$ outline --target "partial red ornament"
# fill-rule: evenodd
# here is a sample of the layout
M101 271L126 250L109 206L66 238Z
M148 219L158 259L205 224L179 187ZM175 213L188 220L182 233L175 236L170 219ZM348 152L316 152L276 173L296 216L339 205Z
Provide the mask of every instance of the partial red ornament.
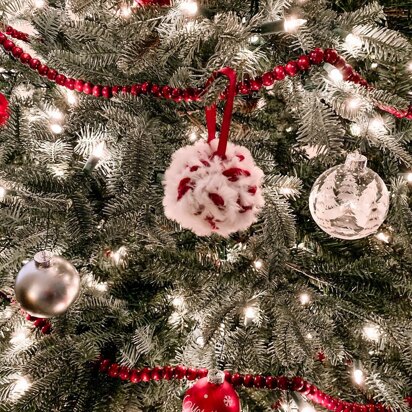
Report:
M171 5L171 1L169 0L135 0L135 2L138 6L142 7L149 6L155 6L153 5L162 6L169 6Z
M2 126L6 124L9 118L9 104L7 99L1 92L0 94L0 126Z
M206 378L201 379L192 387L187 391L184 399L182 412L193 412L197 411L208 412L240 412L240 402L239 397L231 384L225 380L225 375L223 371L211 370Z

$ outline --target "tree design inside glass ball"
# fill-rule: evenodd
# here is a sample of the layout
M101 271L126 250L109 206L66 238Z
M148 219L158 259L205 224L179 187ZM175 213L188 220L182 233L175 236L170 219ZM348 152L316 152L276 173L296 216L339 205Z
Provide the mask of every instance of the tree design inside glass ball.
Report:
M385 184L378 174L366 167L368 158L355 152L348 155L344 164L333 167L322 174L314 184L309 197L309 206L313 218L321 229L333 237L348 240L353 240L363 238L377 231L386 218L389 207L389 193Z

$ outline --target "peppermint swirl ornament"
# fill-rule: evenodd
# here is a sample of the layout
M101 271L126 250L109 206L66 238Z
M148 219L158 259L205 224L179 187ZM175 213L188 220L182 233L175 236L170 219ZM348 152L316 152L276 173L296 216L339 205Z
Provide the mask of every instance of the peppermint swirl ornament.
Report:
M309 206L313 218L320 228L333 237L342 239L351 240L363 238L377 231L386 218L389 207L389 193L385 184L378 174L366 167L368 158L357 153L349 153L344 164L332 168L323 173L314 184L309 197Z

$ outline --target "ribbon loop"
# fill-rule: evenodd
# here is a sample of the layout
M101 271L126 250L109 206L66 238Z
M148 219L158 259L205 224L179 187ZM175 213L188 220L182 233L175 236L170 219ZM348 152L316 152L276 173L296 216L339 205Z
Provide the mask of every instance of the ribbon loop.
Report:
M227 67L225 67L214 73L212 77L209 79L208 84L210 84L218 77L222 75L226 76L229 80L229 85L227 93L226 104L224 110L218 148L216 154L223 158L225 157L226 150L230 132L230 128L236 92L236 73L234 69ZM208 132L208 142L210 143L216 136L217 110L216 102L205 109Z

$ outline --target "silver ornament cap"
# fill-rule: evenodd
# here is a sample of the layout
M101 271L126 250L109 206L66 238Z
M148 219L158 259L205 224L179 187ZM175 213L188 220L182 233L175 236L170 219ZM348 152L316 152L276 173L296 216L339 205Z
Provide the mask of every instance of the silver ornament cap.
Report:
M27 311L30 315L42 318L47 318L63 314L75 302L80 290L80 277L74 266L67 260L58 256L54 256L50 251L41 251L36 254L33 260L24 265L17 276L15 284L15 295L22 308Z

